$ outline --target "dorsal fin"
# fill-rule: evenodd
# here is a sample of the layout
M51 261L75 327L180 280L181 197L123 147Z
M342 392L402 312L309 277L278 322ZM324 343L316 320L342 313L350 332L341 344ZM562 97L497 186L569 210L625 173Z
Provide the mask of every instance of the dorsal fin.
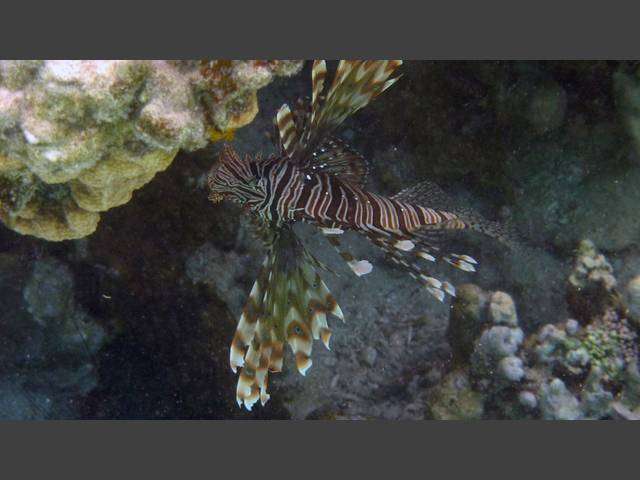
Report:
M280 142L280 151L303 168L310 168L316 163L322 148L329 150L328 142L335 141L327 138L345 119L366 105L401 77L389 78L393 71L402 64L402 60L366 60L340 61L332 83L328 91L323 95L327 70L325 61L315 60L312 67L312 98L308 107L299 101L293 113L286 103L278 111L276 119ZM331 154L340 160L336 164L353 165L351 171L342 167L335 167L337 171L343 171L349 180L363 185L368 169L361 157L346 146L341 145ZM321 159L326 163L327 155Z
M436 184L430 181L426 180L404 189L391 197L392 199L403 202L443 210L449 210L453 208L453 203L447 194Z
M305 130L305 126L309 120L309 113L307 105L303 98L297 98L295 106L293 112L293 118L297 131L298 132L302 132Z
M299 133L305 131L305 126L309 120L309 114L307 106L305 102L302 98L297 98L293 111L291 111L291 118L293 125L293 129L287 114L287 110L291 110L287 104L283 105L273 121L273 134L269 135L276 151L286 154L291 157L300 145ZM294 132L293 139L291 139L288 145L288 151L285 150L281 139L291 134L288 132Z
M312 154L313 160L304 170L310 173L327 173L335 175L363 188L366 183L369 171L369 166L365 159L345 142L336 138L329 138L318 147Z

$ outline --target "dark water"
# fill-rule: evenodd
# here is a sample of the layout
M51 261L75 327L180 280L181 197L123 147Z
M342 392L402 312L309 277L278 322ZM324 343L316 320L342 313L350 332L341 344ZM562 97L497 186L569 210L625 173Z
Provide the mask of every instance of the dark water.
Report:
M393 418L637 418L640 398L636 333L640 327L640 218L637 207L640 196L640 66L632 62L424 62L404 62L401 80L346 123L337 135L354 146L372 165L368 189L387 195L425 179L438 183L457 204L472 207L488 219L506 224L518 240L510 247L477 234L454 240L456 248L479 260L475 275L436 264L433 275L458 285L458 299L441 304L377 250L353 234L342 243L374 265L373 273L359 279L351 275L328 244L309 228L299 229L309 249L339 274L321 273L346 315L344 326L333 318L332 352L314 346L314 366L303 378L286 358L285 373L271 375L269 404L246 413L235 402L236 377L228 367L228 348L241 310L262 260L263 249L236 206L208 202L205 176L221 148L221 142L194 152L183 152L126 204L105 212L95 233L81 240L48 242L0 227L0 418L156 418ZM241 153L268 152L272 117L281 104L309 91L309 65L298 76L277 80L259 92L259 117L237 132L232 145Z

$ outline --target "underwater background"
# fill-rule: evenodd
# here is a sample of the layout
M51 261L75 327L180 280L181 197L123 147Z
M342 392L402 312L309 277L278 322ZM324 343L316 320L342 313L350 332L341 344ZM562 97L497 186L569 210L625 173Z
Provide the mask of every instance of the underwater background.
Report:
M332 351L315 348L313 366L303 378L286 358L284 373L271 376L271 402L248 413L235 402L236 377L228 366L228 349L239 316L265 251L236 205L209 203L206 177L226 140L241 154L271 153L272 121L280 105L310 93L310 64L300 62L0 62L0 325L0 419L310 418L385 419L521 419L640 419L640 380L637 337L640 316L640 62L521 61L485 62L407 61L399 70L403 79L343 124L337 135L362 153L371 165L368 189L387 196L427 178L441 186L458 205L470 206L513 231L517 240L510 246L473 234L456 241L480 263L475 274L436 265L435 273L457 285L457 298L439 303L381 253L354 234L346 234L343 244L375 265L372 274L356 279L319 235L302 225L298 230L309 250L338 274L321 273L345 313L346 323L332 322Z

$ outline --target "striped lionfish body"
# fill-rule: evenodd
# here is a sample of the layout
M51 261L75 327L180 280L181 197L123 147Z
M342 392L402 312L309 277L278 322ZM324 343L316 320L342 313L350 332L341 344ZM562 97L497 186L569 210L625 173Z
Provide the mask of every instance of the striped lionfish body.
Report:
M329 136L349 116L363 107L398 79L390 77L402 61L340 61L332 85L325 92L326 67L324 61L315 61L312 70L312 96L309 108L299 105L293 113L286 104L277 112L276 123L279 134L277 153L265 158L241 158L227 145L209 175L210 199L215 202L226 198L241 204L252 217L267 247L267 255L241 315L230 349L230 364L234 373L241 366L236 395L238 404L250 410L259 399L263 405L270 399L267 390L268 372L282 371L285 343L291 347L298 370L304 375L312 363L311 356L313 340L320 339L328 349L331 332L326 321L328 313L344 320L342 311L317 272L322 265L306 250L291 228L295 222L305 222L317 226L358 277L369 273L373 266L366 260L359 260L341 247L339 237L349 229L365 236L383 250L441 302L446 294L455 295L454 286L429 275L425 267L438 257L464 271L475 271L475 261L471 256L446 253L442 247L444 234L470 227L490 233L471 213L452 208L442 191L429 182L424 182L390 197L380 196L364 189L368 168L364 159L343 142Z

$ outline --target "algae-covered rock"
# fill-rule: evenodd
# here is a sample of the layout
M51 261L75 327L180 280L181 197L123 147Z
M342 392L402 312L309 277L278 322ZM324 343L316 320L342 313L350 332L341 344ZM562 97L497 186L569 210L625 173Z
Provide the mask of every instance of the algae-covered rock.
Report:
M590 240L583 240L578 243L573 269L568 279L568 286L567 297L570 308L577 314L589 318L602 312L606 305L614 302L615 290L618 282L613 274L613 268L605 256L598 251L594 243Z
M165 61L123 60L101 61L59 61L0 61L0 220L17 232L52 240L82 238L95 230L102 212L129 201L133 191L148 183L157 173L168 167L179 149L194 150L204 147L211 138L223 138L230 132L252 121L258 109L256 92L278 75L291 75L300 70L301 61Z
M107 340L107 331L77 303L74 277L69 266L61 261L47 256L38 259L32 263L8 254L0 254L0 287L3 307L0 313L0 335L3 345L0 355L0 418L15 419L34 419L75 417L79 415L76 400L92 391L98 383L96 356Z
M475 341L485 327L489 325L490 321L487 315L487 307L489 303L489 294L474 284L462 284L457 287L456 297L453 299L447 334L447 338L458 360L467 361L473 350Z
M538 132L543 133L561 126L565 118L567 106L567 95L563 88L555 82L546 82L548 83L538 88L532 96L527 109L527 118L534 129Z
M50 355L54 354L73 355L86 361L87 349L91 355L98 350L106 339L105 331L77 306L73 297L74 282L73 277L68 267L59 261L51 258L47 258L37 261L23 291L26 308L33 318L43 329L47 338L45 345L45 354Z
M489 315L494 325L505 325L511 327L518 327L518 319L514 302L510 295L504 292L498 291L492 294L489 306Z
M512 126L521 128L528 134L540 135L560 127L565 120L567 109L567 94L561 85L553 79L551 75L539 70L533 65L522 63L514 67L514 74L516 78L513 84L507 88L503 87L499 91L496 107L498 111L499 118L509 122Z
M0 420L41 420L47 417L50 413L52 405L52 400L46 392L39 392L35 393L24 388L18 381L2 379L0 382Z
M427 404L427 410L430 417L434 419L443 420L466 420L481 419L484 412L484 399L482 394L472 389L468 376L464 370L457 370L450 373L435 387L431 390Z
M211 285L220 296L225 299L228 305L235 311L240 311L246 301L246 289L250 287L254 280L252 276L259 264L260 257L250 252L238 253L234 251L224 252L214 247L212 243L208 242L200 247L191 255L187 258L185 268L187 276L195 283L203 283ZM238 284L245 287L239 289Z
M588 376L581 394L581 404L587 416L595 418L602 418L609 414L612 407L612 403L614 399L614 395L609 391L604 388L603 383L604 378L601 369L597 367L593 367Z

